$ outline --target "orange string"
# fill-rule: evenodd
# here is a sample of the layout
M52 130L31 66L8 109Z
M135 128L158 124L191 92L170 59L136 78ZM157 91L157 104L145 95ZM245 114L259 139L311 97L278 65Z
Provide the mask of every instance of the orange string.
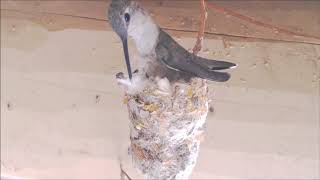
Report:
M200 5L201 7L200 12L201 10L200 20L200 24L199 28L198 35L197 39L196 44L193 49L193 53L196 54L202 49L202 45L205 33L206 17L206 5L205 0L200 0Z

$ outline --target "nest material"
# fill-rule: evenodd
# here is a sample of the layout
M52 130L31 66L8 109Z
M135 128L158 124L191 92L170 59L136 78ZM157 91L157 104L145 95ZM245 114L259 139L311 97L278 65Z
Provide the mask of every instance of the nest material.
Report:
M131 145L130 150L135 168L137 168L150 179L187 179L191 173L197 159L203 126L207 117L208 109L208 88L205 80L194 78L188 83L170 83L170 93L165 93L158 88L155 84L146 86L142 91L132 94L127 92L125 99L128 109L130 121L130 135Z

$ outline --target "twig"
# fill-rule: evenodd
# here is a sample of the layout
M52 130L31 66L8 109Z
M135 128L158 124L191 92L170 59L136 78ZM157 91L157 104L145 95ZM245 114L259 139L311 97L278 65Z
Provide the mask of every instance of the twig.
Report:
M122 180L132 180L127 173L123 170L121 161L120 163L120 168L121 172L120 175Z
M205 0L200 0L201 7L200 11L201 9L200 20L200 26L199 28L197 40L195 45L193 49L193 53L196 54L201 50L203 42L205 32L205 28L207 16L206 5Z

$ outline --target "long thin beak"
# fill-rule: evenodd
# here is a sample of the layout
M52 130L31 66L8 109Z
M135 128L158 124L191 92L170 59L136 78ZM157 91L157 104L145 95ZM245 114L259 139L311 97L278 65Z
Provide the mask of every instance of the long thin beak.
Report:
M128 45L127 40L126 38L122 40L124 53L126 62L127 69L130 80L132 79L132 74L130 62L129 58Z

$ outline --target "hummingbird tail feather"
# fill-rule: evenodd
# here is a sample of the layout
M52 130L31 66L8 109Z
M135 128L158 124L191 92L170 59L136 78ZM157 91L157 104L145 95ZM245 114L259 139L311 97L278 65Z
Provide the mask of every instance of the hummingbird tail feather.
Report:
M229 62L216 60L212 60L200 57L198 57L193 61L203 67L208 69L212 71L217 70L223 70L230 69L236 67L236 64Z
M228 81L230 78L230 74L225 72L221 72L211 71L207 70L209 71L201 71L201 72L196 74L198 77L209 80L213 81L222 82Z

